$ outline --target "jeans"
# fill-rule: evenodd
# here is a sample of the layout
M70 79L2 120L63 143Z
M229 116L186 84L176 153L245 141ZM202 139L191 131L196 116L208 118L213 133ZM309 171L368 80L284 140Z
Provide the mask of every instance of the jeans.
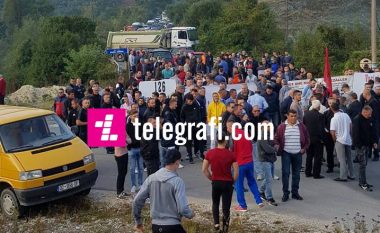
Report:
M211 135L212 131L210 129L210 136L209 134L210 140L210 150L215 148L217 147L217 143L218 135L217 127L215 127L214 130L214 134L213 138Z
M207 73L211 73L212 69L212 66L206 66L206 71Z
M188 137L185 145L186 147L187 153L191 162L193 159L193 155L198 151L200 150L201 153L203 153L203 148L200 148L199 145L199 141L196 137L196 134L198 130L196 127L191 127L191 141ZM194 154L193 153L192 148L194 144ZM188 135L188 132L186 132L186 135Z
M125 179L127 174L128 168L128 154L126 154L119 157L115 156L115 160L116 160L118 174L117 175L117 194L119 194L123 192L124 191L124 187Z
M359 170L358 174L359 178L359 185L363 185L367 183L366 178L366 168L368 159L367 155L369 150L370 152L372 148L367 146L363 146L359 148L356 148L356 152L359 163Z
M276 129L280 121L280 117L278 112L271 113L267 112L265 114L268 120L272 122L274 126L275 130Z
M186 233L186 232L181 225L158 225L152 224L152 233Z
M213 214L214 224L220 224L219 215L219 210L220 198L222 198L223 221L223 223L229 223L230 215L230 210L233 192L233 182L231 181L213 181L212 184L212 208Z
M141 186L143 183L143 160L140 154L140 148L131 148L128 152L128 153L130 157L130 165L131 185L133 186ZM136 184L136 177L135 170L137 166L138 176L138 180Z
M313 175L313 177L319 177L320 175L322 163L323 153L323 147L322 143L318 142L312 142L307 150L306 166L305 171L306 176L310 176Z
M335 144L335 147L337 155L340 165L340 178L342 179L346 179L349 177L347 176L354 178L354 174L353 163L351 156L351 146L347 145L345 145L337 141Z
M272 168L274 167L272 162L262 162L263 176L263 180L260 186L260 193L265 193L265 195L267 199L268 200L273 198L272 191L272 185L273 175Z
M262 203L262 202L256 181L253 174L254 174L254 164L255 163L252 162L239 166L239 174L238 179L236 183L236 186L237 200L239 204L242 208L247 208L247 206L244 195L244 191L243 187L244 181L244 177L245 179L246 177L249 188L254 196L257 205L258 204Z
M253 144L253 154L254 168L255 172L256 170L256 175L259 176L259 175L263 176L262 162L259 161L259 157L258 152L257 144L255 141Z
M301 153L293 154L283 151L282 158L282 176L283 192L285 195L289 195L289 183L290 169L291 167L292 177L292 183L291 190L292 194L298 194L300 178L300 172L302 164L302 155Z

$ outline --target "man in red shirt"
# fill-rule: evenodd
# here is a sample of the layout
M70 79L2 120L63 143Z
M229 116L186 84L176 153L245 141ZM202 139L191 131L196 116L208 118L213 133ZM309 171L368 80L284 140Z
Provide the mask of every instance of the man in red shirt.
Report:
M184 70L183 66L179 66L179 71L178 75L177 75L180 80L182 83L183 84L184 84L186 76L186 72L184 72Z
M220 232L219 209L220 199L222 196L223 221L223 225L222 232L227 233L228 231L230 216L230 210L233 191L233 183L237 180L238 176L238 170L239 168L234 154L226 148L227 141L225 139L225 135L223 135L221 139L218 139L218 144L217 148L212 149L208 151L204 160L202 169L205 176L212 181L212 198L213 204L212 206L214 222L214 228L216 232ZM232 178L231 168L233 168L234 173ZM211 173L209 167L211 164Z
M244 131L233 126L234 122L229 120L227 123L227 129L228 133L232 135L234 133L236 139L241 138L238 140L233 140L233 145L232 150L235 154L237 162L239 166L239 174L238 179L235 186L237 195L237 200L240 205L235 207L235 210L243 212L247 211L247 206L244 195L244 179L246 177L249 188L254 196L256 203L260 208L264 206L262 201L260 195L256 181L254 177L253 154L253 149L252 142L246 138L245 139Z
M6 81L3 76L3 75L0 74L0 105L4 105L4 100L6 93Z

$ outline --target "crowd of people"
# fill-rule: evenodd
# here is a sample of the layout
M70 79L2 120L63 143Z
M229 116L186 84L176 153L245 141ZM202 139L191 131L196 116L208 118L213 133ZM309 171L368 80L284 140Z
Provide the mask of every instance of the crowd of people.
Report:
M300 175L303 170L307 178L324 179L323 172L332 173L339 167L339 175L334 181L343 182L358 179L360 188L366 191L372 191L373 187L366 181L366 166L370 157L374 162L379 160L378 146L380 131L380 77L366 83L362 93L354 93L346 83L341 90L334 90L331 94L322 83L318 83L311 73L302 68L296 70L292 57L286 51L283 56L274 52L271 56L266 52L258 62L244 51L236 54L223 54L214 59L211 53L206 54L201 57L176 55L172 61L146 58L141 51L131 51L129 59L132 72L130 80L125 80L123 76L118 77L116 85L107 85L104 89L94 80L90 80L87 88L82 85L81 79L70 79L70 83L66 90L60 89L54 103L54 110L72 129L83 141L87 143L87 108L121 108L126 110L127 124L127 147L106 148L107 153L115 156L118 170L117 183L117 197L123 199L131 194L125 190L124 184L128 168L130 172L131 184L131 193L136 194L133 209L136 225L136 229L142 231L141 209L148 198L151 204L153 232L185 232L180 224L182 216L189 218L194 217L194 212L190 209L186 198L183 180L177 175L176 170L182 167L186 159L193 165L195 157L203 160L202 170L206 177L212 181L212 192L214 227L217 232L228 232L230 209L233 191L235 188L238 204L235 211L247 211L247 205L243 194L249 190L243 186L245 178L257 204L261 208L266 203L273 206L279 205L273 197L271 186L273 179L279 179L274 173L274 166L277 158L281 159L283 202L289 201L290 196L296 200L304 200L299 191ZM272 122L275 129L275 140L257 140L257 128L253 142L244 137L242 130L237 129L235 133L242 136L241 140L231 140L219 139L215 141L198 140L195 136L198 128L192 127L192 139L186 142L186 155L181 155L173 137L171 140L137 140L133 122L138 118L140 122L155 125L158 116L161 123L169 123L174 126L180 122L193 123L205 122L210 124L212 120L221 117L222 135L231 135L234 122L244 126L248 121L258 127L259 123ZM177 83L175 93L169 94L153 92L151 96L143 96L137 87L140 82L157 80L174 79ZM302 90L292 89L287 82L297 79L306 79L308 83ZM219 91L212 93L212 102L207 104L205 94L207 85L219 85ZM222 227L219 220L219 204L221 198L223 212ZM242 90L228 89L228 84L240 84ZM257 90L249 90L249 83L255 83ZM353 163L359 163L359 170L355 173ZM144 166L149 177L143 181ZM292 177L291 187L289 192L289 179L291 173ZM306 162L303 168L303 154L306 154ZM321 169L324 161L327 165L327 170ZM339 162L335 162L334 153ZM360 134L362 130L369 133Z

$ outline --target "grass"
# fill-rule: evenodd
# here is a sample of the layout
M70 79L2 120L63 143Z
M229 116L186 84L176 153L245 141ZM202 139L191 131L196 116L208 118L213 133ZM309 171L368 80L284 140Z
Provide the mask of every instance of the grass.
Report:
M120 232L133 232L134 221L132 215L131 200L122 201L116 200L112 200L113 203L95 201L89 198L75 196L48 204L37 206L29 209L25 218L12 222L4 219L0 214L0 232L23 232L27 233L58 232L95 232L99 233ZM196 218L193 220L183 220L183 226L188 233L213 233L213 226L211 212L197 209L197 207L193 206L191 207L196 210ZM253 233L274 232L260 226L260 224L251 224L249 220L253 213L248 212L243 214L231 216L230 231L234 233ZM146 205L142 211L143 216L145 232L150 232L151 222L148 205ZM281 221L276 221L276 224L281 224ZM275 232L282 232L281 229Z
M334 233L347 233L351 232L360 233L380 233L380 214L376 219L372 219L369 221L367 221L366 217L358 212L356 214L352 216L351 216L348 212L344 218L338 219L338 217L335 217L335 221L333 221L332 225L332 229Z
M25 217L17 221L11 221L4 219L0 214L0 232L5 232L10 233L17 232L34 233L57 232L71 233L78 232L111 233L133 233L134 221L132 216L131 199L123 200L118 200L113 196L103 197L95 199L91 197L82 197L76 196L57 201L51 203L30 208ZM343 218L340 219L336 218L331 225L307 225L308 223L295 222L294 218L290 220L279 215L252 210L245 213L239 213L231 212L230 233L255 233L288 232L301 233L312 232L355 233L380 233L380 216L367 222L365 217L357 213L351 216L348 214ZM184 219L182 223L185 229L189 233L213 233L213 218L209 206L193 205L192 203L191 207L196 213L196 217L191 220ZM151 226L151 220L149 214L149 207L147 204L142 211L142 215L145 232L150 232Z

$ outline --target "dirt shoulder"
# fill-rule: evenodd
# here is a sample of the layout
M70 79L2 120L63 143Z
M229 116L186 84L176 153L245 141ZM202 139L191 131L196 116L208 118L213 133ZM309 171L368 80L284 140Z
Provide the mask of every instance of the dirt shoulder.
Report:
M121 200L116 199L113 192L93 190L88 197L74 197L44 205L33 207L28 212L27 217L16 221L11 221L4 219L0 214L0 232L23 232L27 233L42 232L63 232L67 233L76 232L92 232L133 233L133 221L131 207L132 198ZM295 216L280 215L266 211L254 209L242 214L231 212L231 223L230 232L234 233L273 232L328 232L324 223L306 220ZM190 199L191 207L196 211L196 216L192 221L186 220L183 221L184 226L188 233L205 233L212 232L212 221L211 204L201 200ZM150 232L149 206L147 204L143 212L144 223L146 232Z

